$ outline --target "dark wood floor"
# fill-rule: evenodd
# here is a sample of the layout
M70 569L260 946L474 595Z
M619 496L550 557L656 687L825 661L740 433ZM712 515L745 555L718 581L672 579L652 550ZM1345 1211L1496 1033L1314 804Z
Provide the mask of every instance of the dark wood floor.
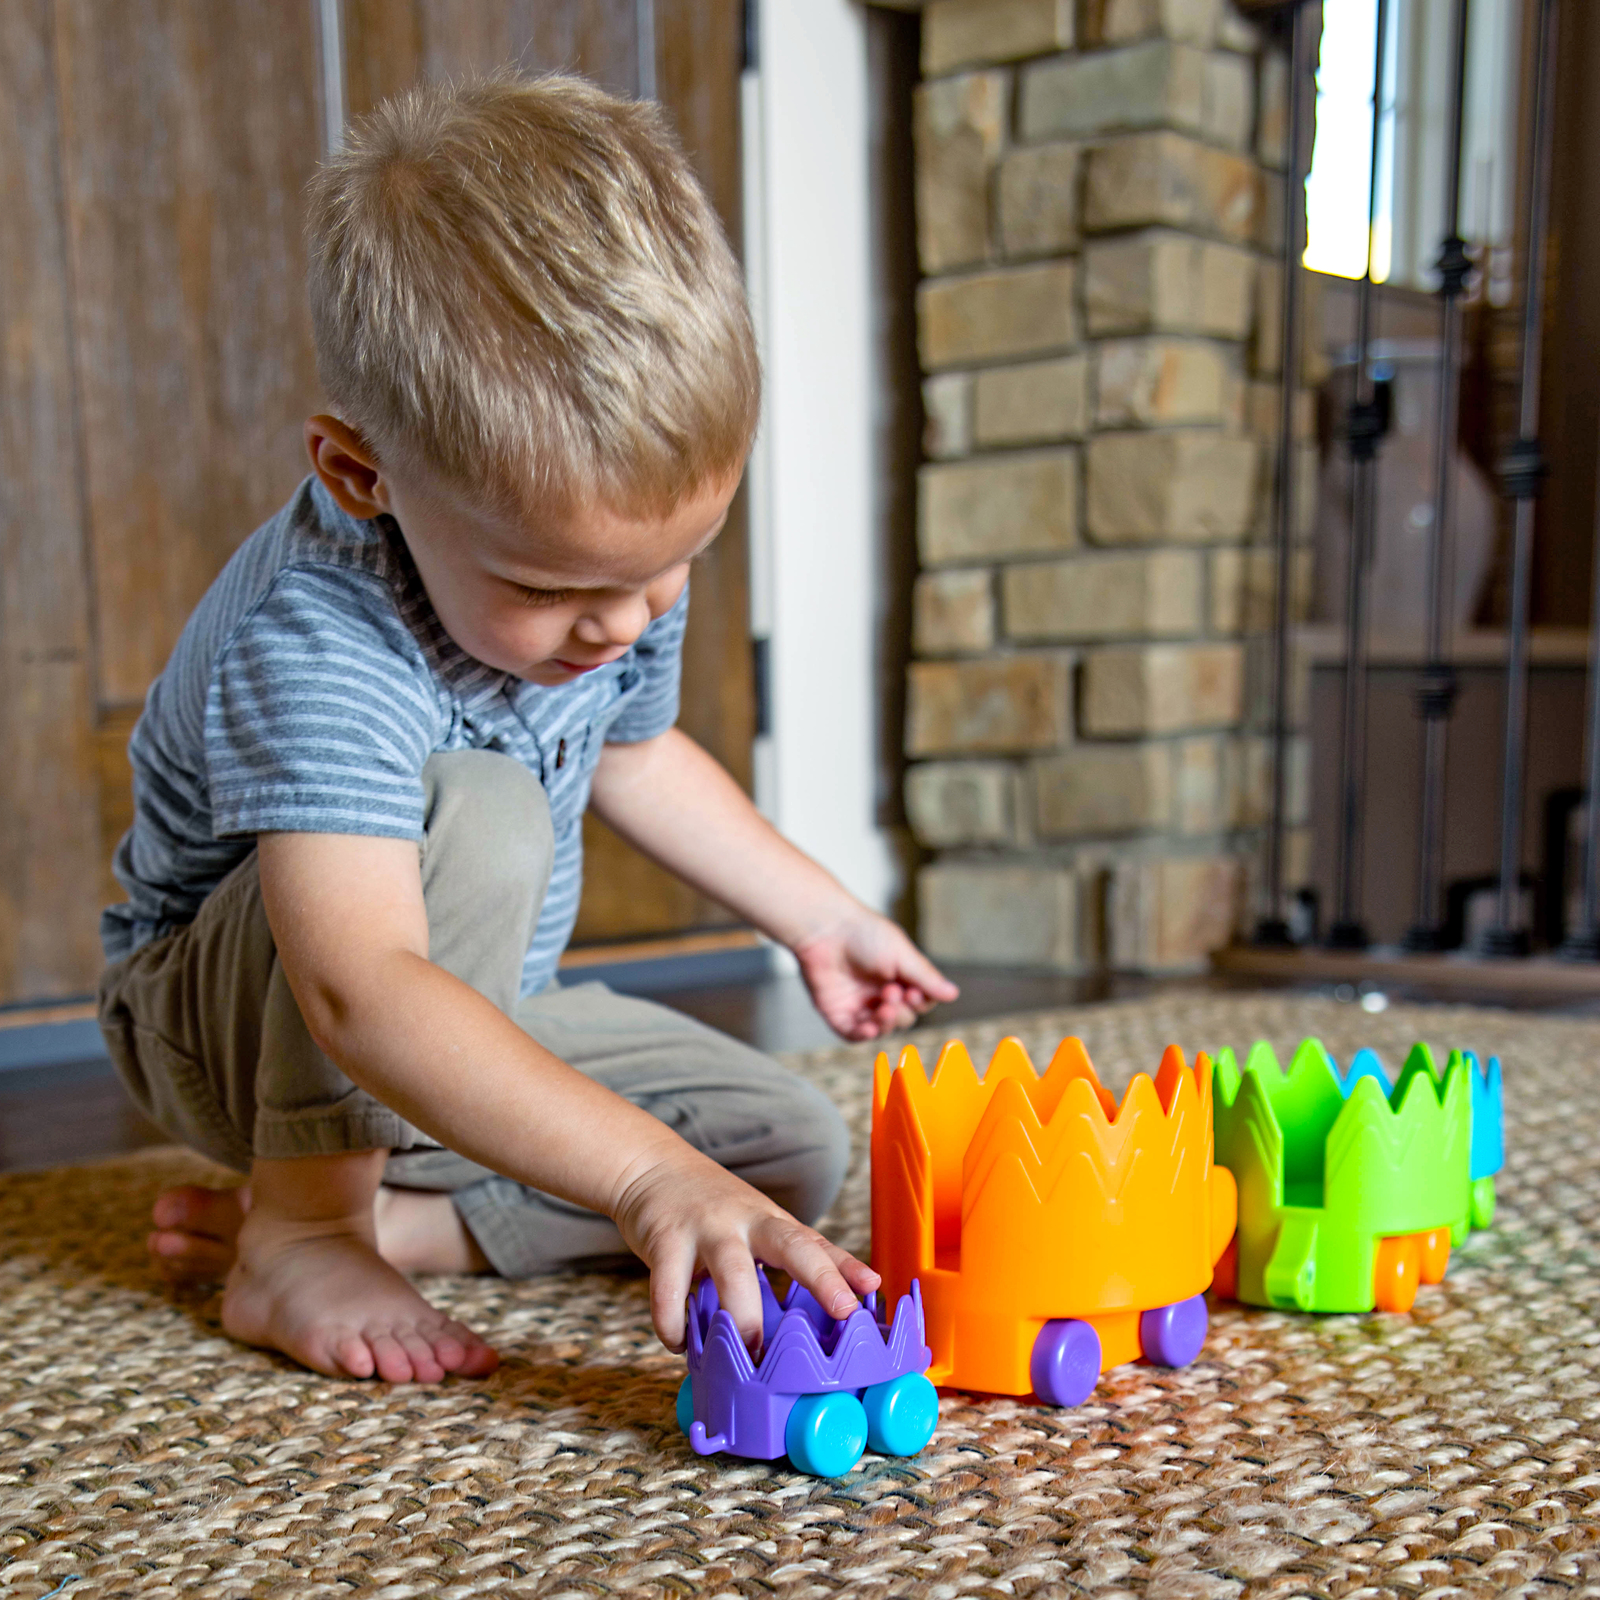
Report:
M0 1072L0 1170L35 1168L98 1158L170 1141L133 1108L108 1062L103 1058L36 1068L19 1067ZM650 996L757 1047L772 1053L820 1048L838 1041L813 1008L798 977L773 975L756 981L657 993ZM960 999L933 1012L929 1020L948 1023L1078 1003L1149 989L1149 983L956 967L950 974L963 990Z

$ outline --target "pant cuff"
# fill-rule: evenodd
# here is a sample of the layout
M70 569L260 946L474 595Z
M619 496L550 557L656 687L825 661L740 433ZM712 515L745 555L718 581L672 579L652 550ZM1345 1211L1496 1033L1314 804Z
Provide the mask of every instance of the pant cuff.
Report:
M498 1175L458 1189L450 1196L459 1216L493 1269L505 1279L522 1279L564 1270L603 1270L638 1264L614 1224L606 1216L569 1205Z
M277 1159L341 1154L379 1149L407 1149L428 1140L396 1113L375 1102L367 1106L342 1109L331 1108L291 1113L259 1112L252 1130L251 1144L256 1158Z

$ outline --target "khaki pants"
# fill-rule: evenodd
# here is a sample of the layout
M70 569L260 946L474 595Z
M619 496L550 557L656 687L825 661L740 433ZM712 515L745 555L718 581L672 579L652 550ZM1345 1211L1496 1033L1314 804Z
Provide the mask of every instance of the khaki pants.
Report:
M100 1020L112 1059L138 1108L175 1138L224 1165L247 1172L252 1160L389 1148L386 1183L447 1193L495 1270L514 1278L627 1255L611 1221L514 1182L439 1146L353 1082L313 1043L284 976L263 908L254 853L214 889L193 922L106 969L100 987ZM435 755L424 768L426 811L420 862L432 960L483 994L551 1052L665 1122L692 1144L808 1223L823 1214L842 1181L850 1145L839 1113L822 1093L755 1051L667 1008L587 984L519 997L521 969L549 880L554 842L543 788L521 764L490 751Z

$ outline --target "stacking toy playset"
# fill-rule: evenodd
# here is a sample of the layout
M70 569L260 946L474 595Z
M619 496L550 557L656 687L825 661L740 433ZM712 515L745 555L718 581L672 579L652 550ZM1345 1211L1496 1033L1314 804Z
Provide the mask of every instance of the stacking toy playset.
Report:
M1000 1043L981 1078L962 1043L946 1044L930 1079L915 1048L875 1063L872 1133L873 1260L884 1285L863 1307L837 1322L798 1284L779 1302L762 1272L764 1348L754 1361L709 1279L698 1284L688 1304L688 1369L678 1396L677 1420L697 1453L789 1460L800 1470L830 1477L849 1470L865 1451L912 1456L929 1441L938 1416L935 1384L1079 1405L1105 1369L1133 1360L1180 1368L1197 1358L1208 1328L1205 1290L1252 1304L1316 1312L1409 1311L1421 1284L1443 1280L1452 1247L1494 1220L1496 1175L1504 1162L1501 1062L1453 1050L1440 1074L1426 1045L1416 1044L1392 1084L1376 1053L1362 1049L1344 1072L1316 1039L1302 1042L1285 1072L1266 1043L1255 1044L1241 1069L1231 1049L1189 1064L1169 1046L1154 1077L1136 1075L1119 1105L1100 1083L1079 1039L1065 1039L1041 1076L1016 1038Z

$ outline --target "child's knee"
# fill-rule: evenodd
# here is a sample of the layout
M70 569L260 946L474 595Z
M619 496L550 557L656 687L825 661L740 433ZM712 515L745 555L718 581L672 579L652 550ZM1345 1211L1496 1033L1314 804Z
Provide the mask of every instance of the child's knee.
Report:
M851 1135L838 1109L822 1091L799 1081L788 1129L794 1138L788 1197L779 1200L797 1219L809 1225L821 1218L833 1203L843 1184L851 1158Z
M429 866L447 855L453 888L464 895L493 895L513 886L542 902L553 862L554 838L548 798L538 777L517 760L490 750L464 750L436 754L424 765L425 816L424 877L427 881Z

